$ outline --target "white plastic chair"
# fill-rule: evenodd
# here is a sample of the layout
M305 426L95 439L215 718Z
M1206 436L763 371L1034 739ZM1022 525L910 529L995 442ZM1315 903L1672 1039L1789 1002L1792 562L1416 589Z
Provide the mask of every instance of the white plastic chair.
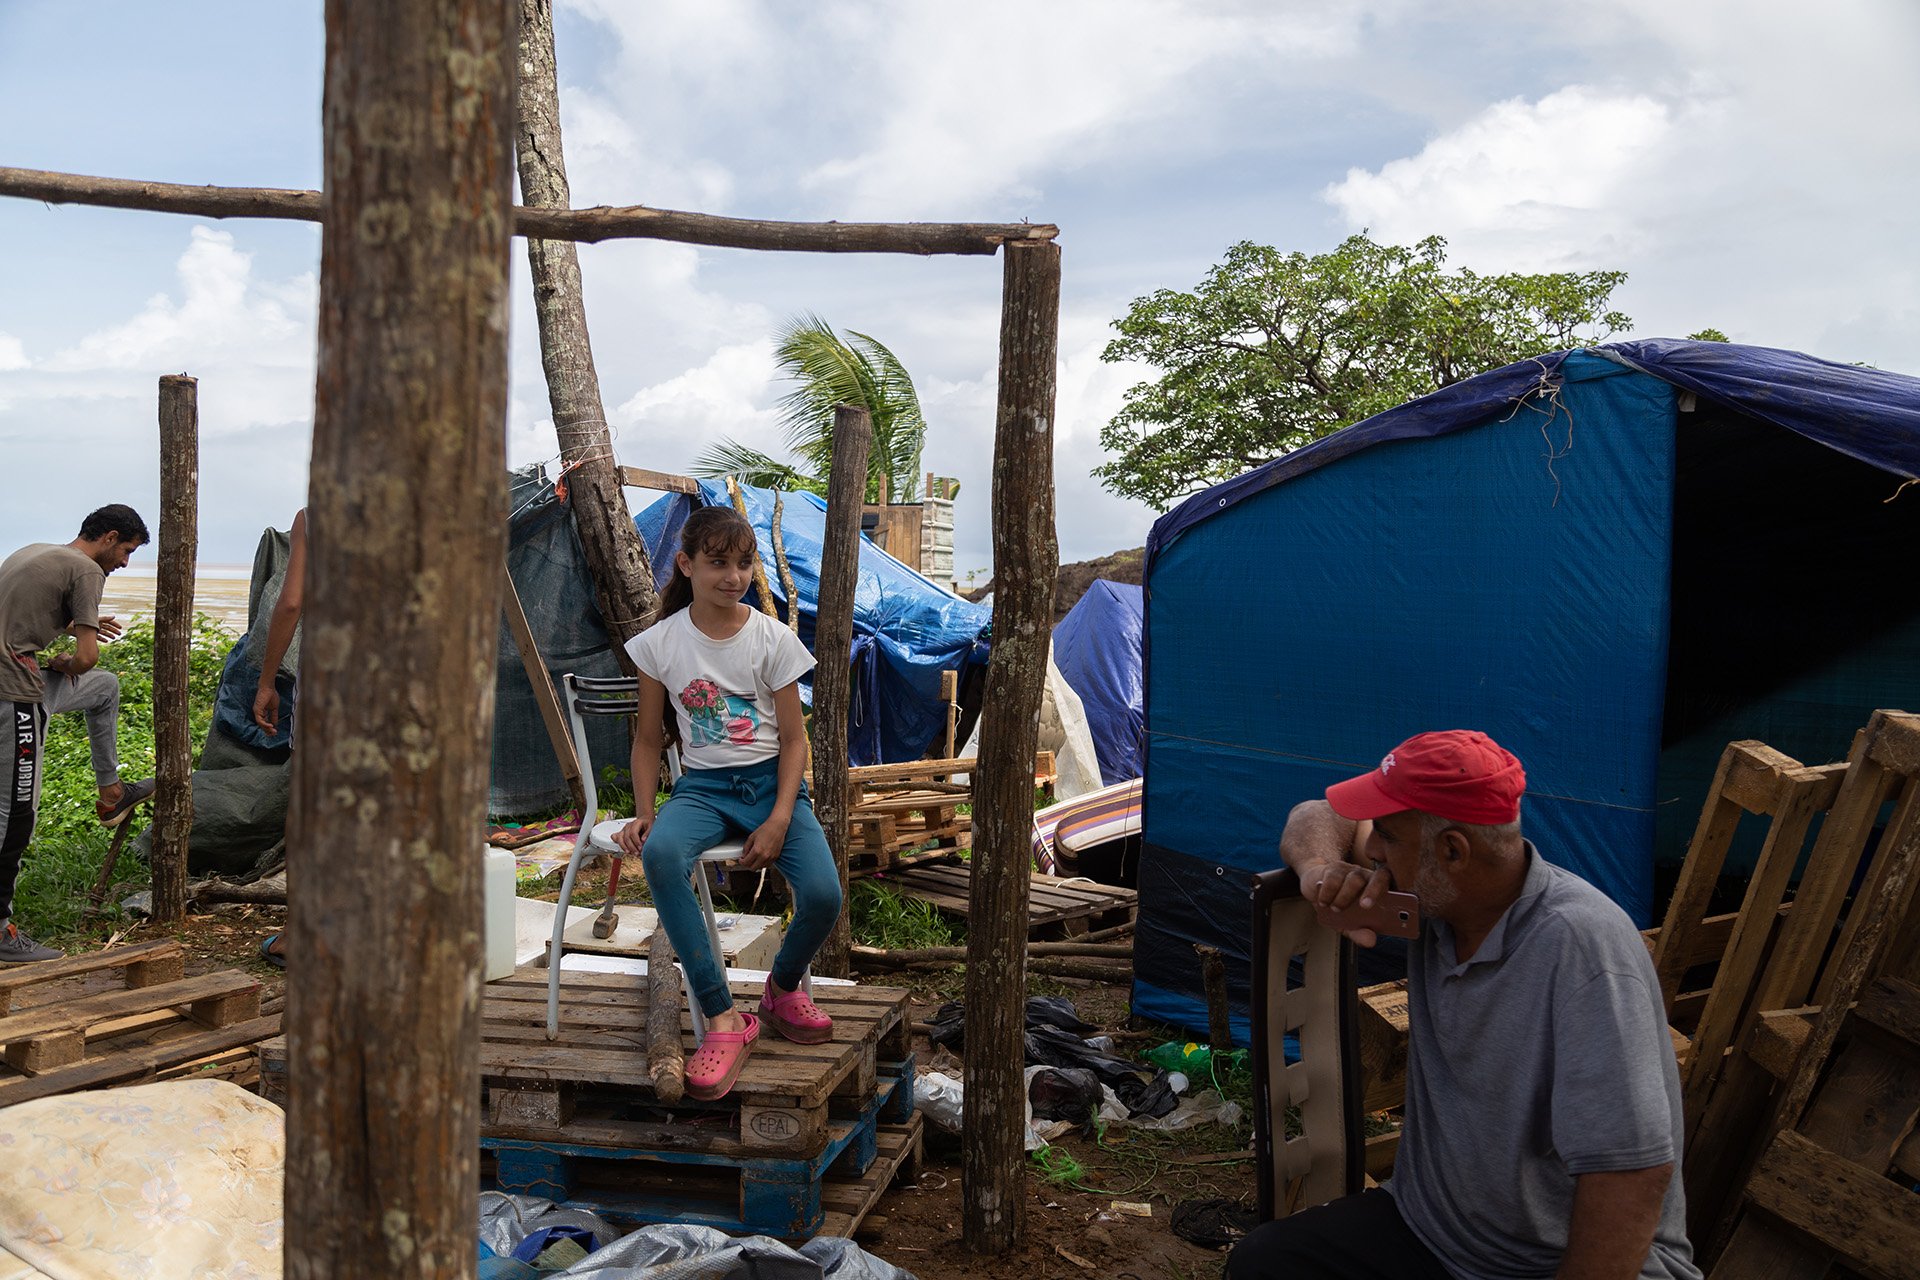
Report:
M570 730L580 764L585 807L581 829L564 876L548 952L549 986L546 1035L550 1041L558 1034L558 1000L567 912L578 869L590 851L612 857L612 882L617 883L623 853L614 837L630 819L616 818L598 821L597 791L583 716L633 716L637 710L637 680L630 678L587 678L568 673L560 677ZM690 873L703 910L713 955L724 971L726 962L704 864L734 861L745 851L742 841L724 841L703 852ZM706 1019L681 963L680 974L697 1041L705 1039ZM682 771L677 746L664 752L670 782L677 782ZM610 883L608 903L602 914L611 911L613 887Z

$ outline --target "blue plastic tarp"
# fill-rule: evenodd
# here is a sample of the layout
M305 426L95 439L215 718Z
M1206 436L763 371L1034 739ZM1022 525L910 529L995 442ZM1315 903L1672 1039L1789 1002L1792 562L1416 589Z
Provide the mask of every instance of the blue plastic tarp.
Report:
M1859 537L1859 503L1878 506L1920 472L1920 379L1754 347L1658 339L1546 355L1482 375L1370 419L1192 497L1156 522L1147 547L1147 738L1135 1010L1192 1027L1205 1021L1189 944L1203 940L1246 959L1246 875L1278 864L1274 846L1290 806L1368 767L1405 735L1438 726L1485 729L1528 765L1527 830L1546 856L1590 879L1642 925L1650 923L1656 820L1699 801L1692 787L1676 789L1664 738L1674 600L1676 505L1685 502L1694 528L1732 510L1712 489L1713 461L1694 440L1742 441L1732 424L1770 424L1890 475L1881 496L1867 472L1830 519ZM1830 668L1805 669L1796 649L1769 653L1735 694L1750 701L1714 740L1753 736L1747 724L1777 705L1822 729L1803 750L1845 749L1845 734L1833 730L1906 687L1899 662L1862 674L1863 637ZM1875 615L1887 652L1908 652L1912 624ZM1801 707L1804 690L1846 677L1850 696ZM1260 590L1250 592L1231 566L1258 563ZM1698 470L1683 495L1677 461L1684 453ZM1790 487L1803 477L1789 470L1766 483ZM1698 399L1701 414L1682 414L1682 393Z
M863 537L855 595L850 757L855 765L905 761L921 757L946 728L945 704L940 697L941 671L955 670L964 682L969 667L987 663L991 610L948 592ZM825 518L825 500L809 493L782 495L782 541L800 602L800 638L812 650ZM658 500L634 518L647 545L658 583L669 580L682 526L695 503L689 495L675 495ZM774 492L745 486L742 490L772 591L783 618L789 605L774 567L771 531ZM730 505L724 483L701 480L701 505ZM811 683L803 683L802 694L811 703Z
M1081 697L1105 784L1109 785L1141 776L1141 748L1144 729L1142 643L1144 624L1144 598L1141 586L1097 579L1053 631L1053 660L1070 687Z

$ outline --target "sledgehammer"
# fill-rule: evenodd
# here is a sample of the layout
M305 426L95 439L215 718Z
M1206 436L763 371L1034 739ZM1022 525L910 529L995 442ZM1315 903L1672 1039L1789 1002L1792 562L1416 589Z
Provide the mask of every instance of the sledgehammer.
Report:
M616 855L611 858L607 895L604 905L591 926L594 938L604 940L612 936L618 926L619 918L615 908L622 859Z

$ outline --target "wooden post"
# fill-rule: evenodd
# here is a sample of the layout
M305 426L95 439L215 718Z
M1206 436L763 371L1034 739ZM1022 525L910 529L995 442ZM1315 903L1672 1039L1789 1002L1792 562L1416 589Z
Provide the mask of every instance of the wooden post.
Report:
M859 525L866 490L867 455L871 445L871 423L867 409L844 405L836 406L816 612L813 729L813 804L837 863L844 900L848 893L850 722L852 619L858 573ZM816 960L815 971L826 976L848 977L850 936L847 914L843 909Z
M1194 943L1194 949L1200 959L1204 991L1208 1013L1209 1045L1212 1052L1222 1054L1230 1052L1233 1047L1226 969L1224 959L1218 948Z
M585 815L585 799L578 754L566 723L566 714L538 646L509 572L502 572L502 600L510 632L569 792L570 802L578 814Z
M966 1043L967 1123L963 1132L963 1239L973 1252L999 1254L1016 1246L1023 1228L1023 1048L1026 944L1037 723L1048 655L1058 552L1054 517L1053 450L1060 270L1059 248L1051 244L1010 249L1006 252L992 492L992 536L994 563L993 646L988 670L974 789L974 829L965 1002L969 1013Z
M574 242L527 238L543 364L576 527L604 623L621 668L632 671L625 643L651 623L659 605L650 562L629 511L610 437L589 338L577 251ZM550 0L519 0L518 170L523 197L530 207L564 209L570 202L562 145Z
M323 118L325 196L309 522L308 606L289 823L289 865L295 882L287 1024L291 1094L287 1126L286 1275L292 1280L354 1275L473 1276L480 1089L478 1062L482 940L481 847L506 538L505 436L514 52L512 0L328 0Z
M157 783L151 858L154 917L160 923L177 923L185 917L188 841L193 815L191 786L192 748L188 693L197 546L197 380L182 373L159 379L159 410L161 507L157 564L153 701Z
M649 939L647 952L649 1004L647 1028L648 1072L658 1101L669 1104L677 1102L684 1096L684 1040L680 1025L682 990L672 944L664 928L656 927ZM725 956L717 957L724 967Z
M770 540L788 610L786 622L790 630L797 635L799 627L800 610L798 594L790 564L785 551L782 525L783 513L783 500L781 491L775 487L773 509L770 528Z
M763 613L778 618L777 610L771 591L764 563L756 558L752 572L752 582ZM748 512L743 490L736 477L728 476L725 481L733 509L751 525L751 518Z

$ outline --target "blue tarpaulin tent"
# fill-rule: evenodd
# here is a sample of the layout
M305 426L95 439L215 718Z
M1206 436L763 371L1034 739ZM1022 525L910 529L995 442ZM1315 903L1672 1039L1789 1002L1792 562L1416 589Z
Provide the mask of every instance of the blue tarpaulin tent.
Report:
M1142 734L1144 730L1142 648L1144 600L1141 586L1096 579L1053 632L1053 658L1064 679L1082 700L1104 782L1109 785L1139 777Z
M990 608L969 602L942 588L863 538L855 597L850 759L856 765L911 760L922 756L946 727L946 711L940 696L941 671L956 670L964 686L970 669L987 663ZM800 638L812 649L825 516L825 500L805 492L784 494L782 505L782 540L800 601ZM695 504L689 495L673 495L657 501L634 518L647 545L657 582L664 584L670 576L682 525ZM744 486L742 490L772 590L784 618L788 604L778 578L771 541L773 491ZM723 482L701 480L701 505L730 505ZM810 683L801 690L810 704Z
M1903 579L1920 531L1920 489L1895 496L1920 470L1920 380L1779 350L1655 339L1548 355L1484 374L1370 419L1192 497L1156 522L1147 547L1145 811L1134 1010L1146 1016L1205 1026L1195 941L1232 954L1237 1033L1245 1035L1248 874L1277 865L1276 841L1290 806L1369 766L1404 736L1433 727L1483 728L1521 757L1529 773L1525 828L1548 857L1590 879L1644 925L1652 921L1655 859L1680 857L1722 747L1754 737L1811 763L1841 758L1873 707L1920 705L1920 615Z

